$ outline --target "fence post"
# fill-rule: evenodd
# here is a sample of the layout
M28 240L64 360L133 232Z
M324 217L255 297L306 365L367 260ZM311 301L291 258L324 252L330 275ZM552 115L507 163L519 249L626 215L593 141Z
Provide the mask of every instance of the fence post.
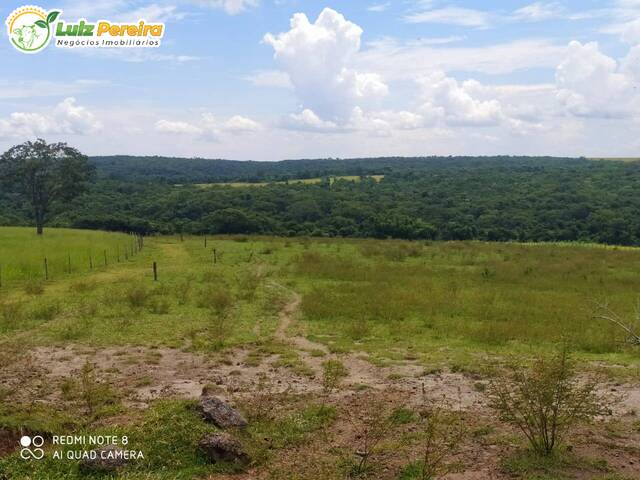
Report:
M116 258L118 263L120 263L120 258L119 245L117 245L117 249Z
M204 239L204 248L207 248L207 237L205 234Z
M93 268L93 263L91 253L89 256L89 262L90 270L94 269Z
M154 260L153 265L153 271L154 281L157 281L157 264Z
M48 280L48 264L46 256L44 259L44 268L45 280Z
M217 253L215 247L213 250L213 263L216 264L217 262Z

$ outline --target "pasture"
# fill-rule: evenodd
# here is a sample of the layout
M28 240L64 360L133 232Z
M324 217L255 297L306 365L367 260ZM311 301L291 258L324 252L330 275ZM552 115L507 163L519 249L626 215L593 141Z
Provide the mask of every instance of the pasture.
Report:
M514 432L499 426L487 411L483 391L497 368L515 360L527 363L562 341L571 345L582 373L597 372L621 391L635 392L640 378L640 357L619 328L594 316L597 305L604 304L634 325L640 283L640 249L595 246L464 242L433 242L255 237L192 237L145 237L144 248L125 260L69 274L57 270L35 290L19 279L37 276L42 254L62 263L69 251L97 253L131 243L129 235L48 229L40 239L28 229L0 228L3 261L32 265L32 270L0 288L0 447L14 441L16 432L69 433L127 433L145 454L145 460L126 467L121 478L228 478L229 466L208 464L195 450L198 435L216 430L201 421L193 404L205 386L238 405L250 421L250 428L238 434L252 455L251 478L288 479L343 479L348 471L361 422L368 421L362 412L391 409L396 422L381 445L367 478L412 479L417 439L413 409L418 401L446 397L469 427L469 455L457 458L459 472L475 468L499 478L632 478L638 471L632 462L638 448L624 449L638 440L635 402L623 404L624 419L597 428L610 442L601 449L588 440L591 430L577 435L573 451L547 467L547 477L523 455ZM77 461L26 463L16 453L0 456L0 473L10 478L84 478ZM327 388L325 361L339 362L344 380ZM478 462L472 459L490 444L497 454ZM587 472L579 477L566 476L575 471ZM153 276L152 263L157 263L157 282Z
M38 236L35 229L19 227L0 227L0 264L1 282L4 287L31 281L44 281L46 275L50 279L58 279L63 276L86 273L101 266L118 263L135 254L137 247L135 240L132 236L121 233L59 229L47 229L46 235Z
M314 184L318 184L322 182L324 178L318 177L313 178L301 179L293 179L285 181L263 182L229 182L207 183L199 183L194 185L200 188L206 188L224 186L235 188L257 187L270 185L273 184L288 184L292 185L299 184L305 185ZM364 178L368 178L372 179L376 182L380 182L384 177L384 175L368 175L366 176L350 175L344 176L334 176L328 177L331 185L336 181L341 180L355 182L360 182Z

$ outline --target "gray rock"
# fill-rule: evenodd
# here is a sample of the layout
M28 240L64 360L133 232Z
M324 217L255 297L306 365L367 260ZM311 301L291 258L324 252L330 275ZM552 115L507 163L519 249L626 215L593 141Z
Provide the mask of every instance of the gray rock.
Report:
M87 459L83 460L80 465L81 470L88 472L95 472L99 471L104 472L109 472L114 471L126 465L128 460L123 456L123 450L115 445L108 445L95 450L95 458Z
M225 402L214 396L203 394L200 399L199 407L205 419L220 428L241 427L246 427L247 422L243 416L236 410Z
M245 465L249 464L250 460L249 456L244 450L240 442L227 433L215 433L211 434L207 434L200 439L199 446L200 449L213 464L222 461Z

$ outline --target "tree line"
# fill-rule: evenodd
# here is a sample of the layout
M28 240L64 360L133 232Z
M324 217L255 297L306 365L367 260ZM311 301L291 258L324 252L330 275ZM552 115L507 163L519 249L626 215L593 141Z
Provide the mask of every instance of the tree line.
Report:
M287 236L329 236L453 240L520 241L575 241L625 245L640 245L640 163L563 158L533 157L449 157L330 160L277 162L252 162L246 166L233 163L220 173L212 166L199 174L191 160L183 159L185 170L173 176L166 173L156 176L163 162L156 158L145 171L143 157L132 160L136 174L128 175L128 164L123 157L116 157L107 168L92 160L87 164L97 170L75 197L66 196L49 207L50 225L136 232L142 234L167 233L218 234L263 234ZM317 184L271 184L259 187L234 188L229 186L200 187L192 183L176 182L186 175L198 182L204 180L247 180L246 172L258 168L262 173L262 180L277 180L321 173L324 180ZM33 207L18 194L5 188L0 195L0 224L24 225L33 221ZM330 182L328 176L352 174L364 174L360 181L340 179ZM385 174L379 183L365 176L371 174ZM177 160L173 158L165 168L176 169Z

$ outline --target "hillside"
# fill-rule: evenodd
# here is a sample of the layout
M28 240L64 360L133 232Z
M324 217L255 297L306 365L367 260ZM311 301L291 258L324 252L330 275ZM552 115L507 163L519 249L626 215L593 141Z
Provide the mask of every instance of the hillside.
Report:
M485 168L502 164L525 166L529 164L550 166L555 165L573 165L577 163L583 163L582 159L543 157L511 157L507 156L489 157L396 157L333 159L305 159L270 162L191 158L124 156L92 156L91 161L96 167L99 175L111 179L157 181L172 183L208 183L228 181L259 182L271 180L280 180L329 176L362 175L415 172L426 172L454 168Z
M87 192L70 203L54 206L50 223L55 226L139 232L143 234L180 232L199 234L263 234L284 236L366 237L435 240L538 241L573 241L622 245L640 245L640 196L640 163L577 159L514 157L437 157L424 159L374 159L291 161L270 163L172 159L123 158L107 160L94 159L99 173ZM31 212L26 204L8 195L0 195L0 225L29 225ZM256 171L262 175L261 189L246 184L257 181ZM377 177L353 176L358 171Z

